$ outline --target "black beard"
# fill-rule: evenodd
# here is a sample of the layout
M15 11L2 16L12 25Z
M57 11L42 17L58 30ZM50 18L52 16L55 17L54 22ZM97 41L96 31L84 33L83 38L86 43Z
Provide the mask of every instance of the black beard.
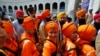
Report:
M62 28L62 25L67 21L62 20L64 21L60 21L60 24Z
M84 19L79 19L79 25L83 25L86 24L86 20L83 18Z
M23 19L18 19L18 23L21 24L23 23Z
M51 18L46 18L47 23L48 22L51 21Z
M97 31L100 29L100 23L98 23L94 22L94 25Z

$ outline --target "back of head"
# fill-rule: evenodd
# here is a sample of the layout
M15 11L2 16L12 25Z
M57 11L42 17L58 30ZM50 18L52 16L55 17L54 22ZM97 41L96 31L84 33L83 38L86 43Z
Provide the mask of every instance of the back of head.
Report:
M77 29L76 25L72 22L68 23L66 22L62 27L62 32L66 37L69 36L77 30Z
M29 7L27 10L28 15L31 14L36 13L36 9L33 7Z
M9 36L13 36L14 32L13 27L11 23L7 21L2 21L2 26L5 31L11 35Z
M80 19L81 17L82 19L82 15L83 17L86 13L86 10L84 9L82 9L77 12L76 13L76 17Z
M58 32L59 28L58 23L54 21L50 21L46 23L45 28L46 33L47 33L53 30L53 31Z
M35 26L33 22L33 19L29 17L26 17L24 20L22 25L24 29L31 30L35 29Z
M78 31L79 37L84 40L90 41L93 40L94 37L96 33L96 31L95 27L90 24L85 24L87 25L83 25L79 26Z

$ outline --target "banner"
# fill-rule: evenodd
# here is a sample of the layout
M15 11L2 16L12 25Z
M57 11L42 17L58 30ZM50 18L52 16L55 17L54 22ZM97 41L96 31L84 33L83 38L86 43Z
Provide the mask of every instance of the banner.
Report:
M87 10L88 11L90 0L83 0L81 8Z

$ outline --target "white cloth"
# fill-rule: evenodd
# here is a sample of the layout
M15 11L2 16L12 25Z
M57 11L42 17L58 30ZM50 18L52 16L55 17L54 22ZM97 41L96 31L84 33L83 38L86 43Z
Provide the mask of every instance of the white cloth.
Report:
M19 24L17 19L13 21L13 25L18 38L19 39L21 35L24 31L23 27Z

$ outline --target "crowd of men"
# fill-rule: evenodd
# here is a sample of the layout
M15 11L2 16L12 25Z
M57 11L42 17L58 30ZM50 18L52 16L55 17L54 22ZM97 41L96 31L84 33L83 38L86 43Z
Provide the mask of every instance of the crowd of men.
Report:
M99 35L100 31L100 13L96 13L94 16L92 13L93 10L91 8L88 13L86 10L82 9L79 10L75 12L76 19L73 23L72 20L72 18L68 17L67 13L63 11L58 13L57 14L57 15L53 17L52 13L50 13L50 10L46 9L41 12L39 16L36 16L36 12L35 8L31 7L27 9L28 16L24 16L25 13L21 10L16 10L16 19L12 21L8 19L4 20L6 19L3 17L1 17L0 22L0 56L97 56L98 54L97 55L95 44L96 36Z

